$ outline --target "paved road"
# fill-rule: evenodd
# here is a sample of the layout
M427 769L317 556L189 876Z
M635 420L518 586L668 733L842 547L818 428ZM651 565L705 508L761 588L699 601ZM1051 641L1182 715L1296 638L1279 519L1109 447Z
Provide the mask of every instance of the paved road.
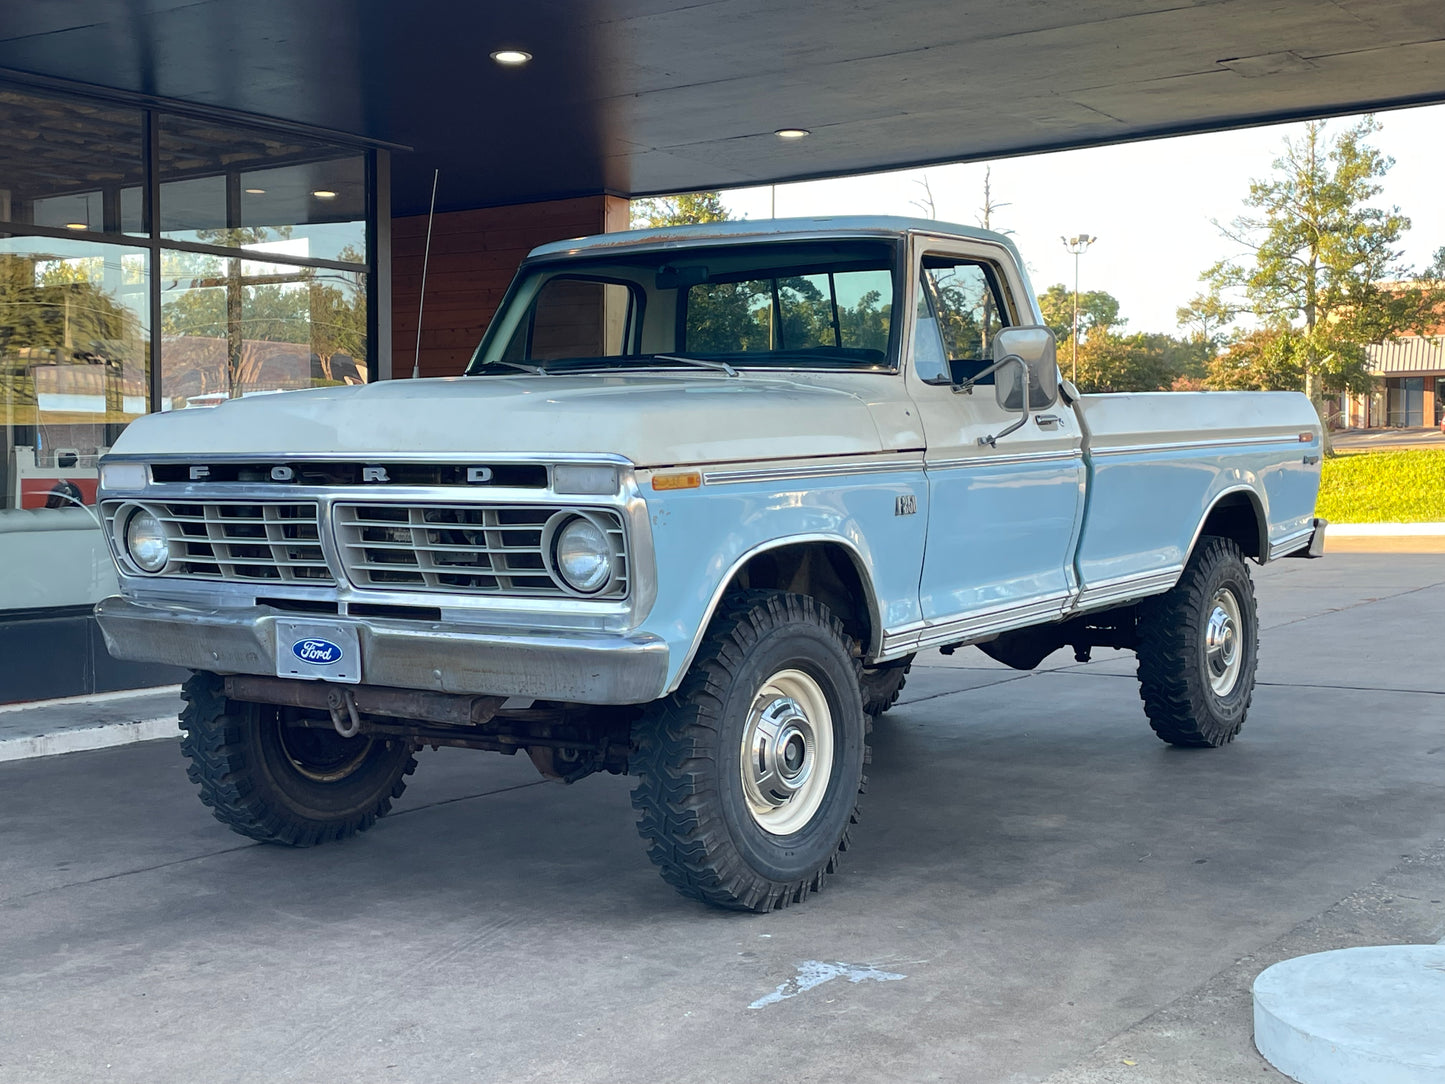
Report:
M595 778L570 788L534 782L526 761L455 751L428 753L397 813L361 839L308 852L253 845L221 828L194 799L172 741L0 765L0 1081L732 1082L762 1081L1038 1082L1280 1080L1250 1048L1248 982L1275 958L1351 943L1439 940L1445 933L1445 558L1346 555L1319 562L1285 561L1261 571L1262 683L1242 739L1219 751L1170 750L1148 732L1125 655L1076 666L1061 652L1043 673L1016 675L969 651L916 669L901 706L878 726L866 815L845 873L803 907L769 917L715 913L676 897L654 874L632 829L625 779Z
M1336 431L1330 435L1334 449L1341 452L1348 451L1375 450L1426 447L1445 447L1445 433L1438 428L1417 428L1391 428L1360 430L1356 429Z

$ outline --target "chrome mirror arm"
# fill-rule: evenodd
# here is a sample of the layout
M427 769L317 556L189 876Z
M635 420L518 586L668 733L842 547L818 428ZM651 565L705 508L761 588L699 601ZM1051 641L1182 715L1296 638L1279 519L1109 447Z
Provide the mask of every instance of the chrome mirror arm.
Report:
M996 447L996 441L1020 429L1028 421L1031 410L1029 370L1027 365L1019 355L1009 355L993 366L976 375L973 380L997 370L1011 363L1017 363L1023 371L1021 394L1020 414L1019 418L996 434L978 438L978 445L983 446Z

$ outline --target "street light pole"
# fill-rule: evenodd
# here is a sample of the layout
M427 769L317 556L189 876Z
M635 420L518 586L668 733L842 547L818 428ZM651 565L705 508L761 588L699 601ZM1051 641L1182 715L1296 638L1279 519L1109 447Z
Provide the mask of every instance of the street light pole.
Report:
M1098 237L1082 233L1069 237L1060 237L1067 250L1074 256L1075 268L1075 279L1073 297L1073 316L1071 336L1072 354L1072 372L1071 381L1077 384L1077 351L1079 331L1079 258Z

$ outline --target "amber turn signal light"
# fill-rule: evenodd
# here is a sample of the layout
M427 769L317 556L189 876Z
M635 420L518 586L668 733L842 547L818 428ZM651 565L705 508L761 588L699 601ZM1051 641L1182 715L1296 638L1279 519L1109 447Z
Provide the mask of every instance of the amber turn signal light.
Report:
M682 472L654 474L652 480L652 488L658 491L700 488L702 482L701 473L695 472Z

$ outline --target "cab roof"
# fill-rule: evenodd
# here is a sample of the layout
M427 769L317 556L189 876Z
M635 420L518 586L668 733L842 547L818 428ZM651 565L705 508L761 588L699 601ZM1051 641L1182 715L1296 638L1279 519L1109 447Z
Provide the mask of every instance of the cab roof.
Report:
M987 230L924 218L880 215L859 215L730 221L698 225L674 226L643 230L631 230L564 240L539 246L530 252L528 259L621 250L636 251L712 242L872 236L899 237L908 233L919 233L990 242L1004 247L1019 261L1018 251L1006 236Z

